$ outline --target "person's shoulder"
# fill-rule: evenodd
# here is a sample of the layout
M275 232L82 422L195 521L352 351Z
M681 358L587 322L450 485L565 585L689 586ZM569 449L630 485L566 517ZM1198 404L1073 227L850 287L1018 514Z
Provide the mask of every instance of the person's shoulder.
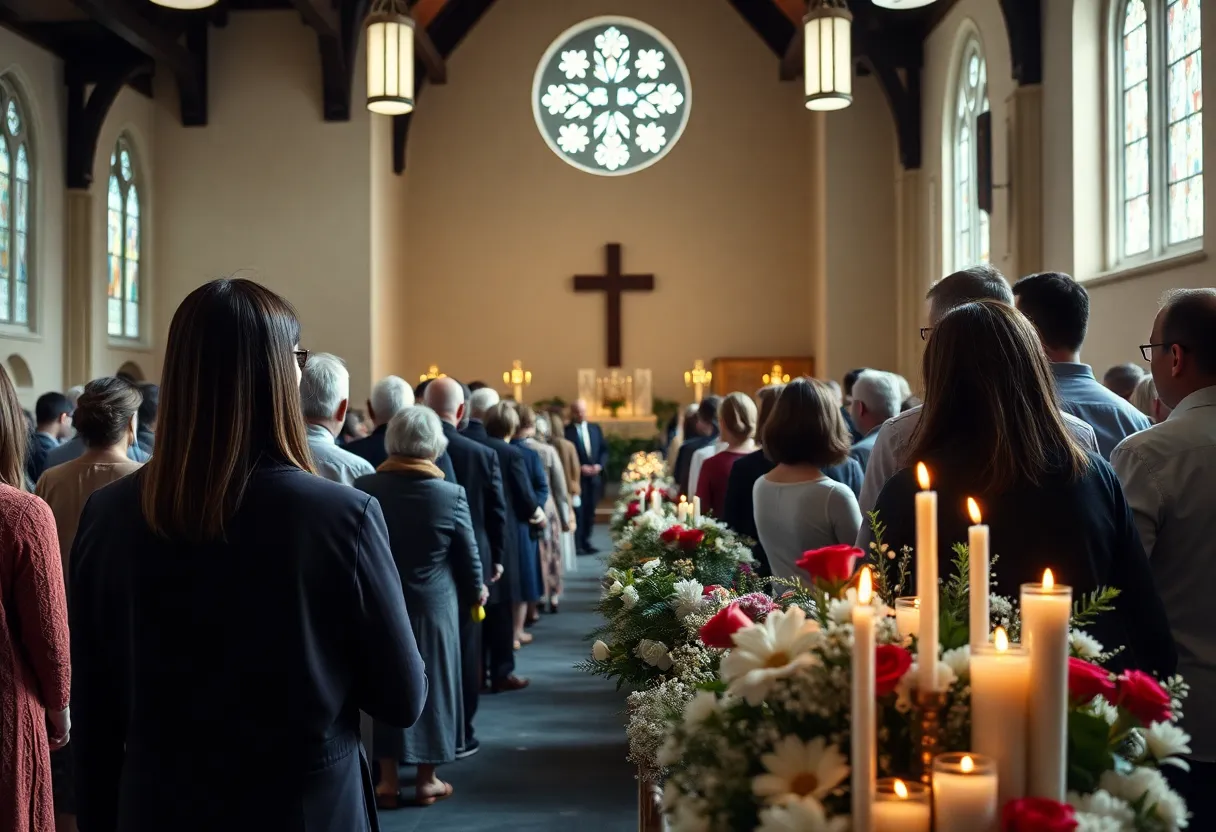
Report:
M12 523L31 516L40 518L43 514L50 515L50 509L42 499L32 494L6 484L0 483L0 516Z
M293 517L319 519L344 514L361 515L372 498L361 490L329 480L293 466L277 466L273 470L260 472L251 482L251 491L290 507Z
M353 469L356 475L366 475L374 472L375 468L368 460L363 457L335 444L331 448L327 447L326 452L330 454L330 458L339 462Z

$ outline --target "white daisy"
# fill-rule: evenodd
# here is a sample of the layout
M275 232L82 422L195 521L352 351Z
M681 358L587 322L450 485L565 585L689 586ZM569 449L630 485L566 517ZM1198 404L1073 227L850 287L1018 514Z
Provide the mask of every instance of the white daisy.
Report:
M1154 722L1143 732L1148 749L1154 758L1161 764L1168 763L1179 766L1185 770L1189 770L1189 766L1185 760L1179 759L1179 755L1184 755L1192 753L1189 744L1191 736L1172 722Z
M592 657L597 661L607 661L610 657L610 651L608 645L601 640L597 640L593 645L592 652Z
M562 57L558 69L565 74L567 79L580 78L585 78L587 69L591 66L585 50L562 51Z
M621 594L622 603L625 610L630 610L635 607L639 599L639 593L635 586L630 585L625 587Z
M670 604L675 610L678 618L682 618L699 610L703 600L703 585L695 580L688 579L677 581L673 587L673 593L669 600Z
M1156 769L1141 766L1126 774L1120 774L1112 770L1102 773L1099 782L1100 788L1121 799L1133 804L1143 799L1143 804L1150 814L1154 814L1169 828L1186 828L1189 822L1185 802L1169 786L1161 772Z
M1067 797L1067 802L1078 811L1096 818L1104 818L1112 820L1121 828L1125 824L1131 826L1134 822L1135 812L1126 801L1115 797L1103 790L1099 789L1091 794L1081 795L1075 792L1070 792Z
M663 52L659 50L642 49L638 51L635 66L639 77L643 79L649 78L656 79L666 66Z
M760 756L766 772L752 779L752 792L771 806L808 798L820 801L833 791L849 774L849 767L845 758L835 745L828 745L826 738L819 736L805 743L795 735L782 737L772 752Z
M683 720L685 728L691 728L702 723L718 709L718 697L711 691L699 691L688 701L683 713Z
M764 621L734 633L735 647L721 660L721 676L729 685L729 693L741 696L753 705L760 705L772 682L779 678L788 677L802 668L816 663L817 659L809 652L821 639L818 622L807 619L804 611L798 607L792 607L787 611L774 611L767 616Z
M1108 725L1113 725L1118 721L1119 715L1118 708L1101 696L1097 696L1084 707L1086 711L1096 716L1100 717L1106 721Z
M773 806L765 809L759 814L760 823L755 832L845 832L849 827L849 817L839 816L828 819L821 804L812 799L803 799L780 806Z
M1103 645L1087 633L1080 630L1072 630L1069 634L1070 647L1074 656L1087 660L1097 659L1103 652Z
M559 132L558 145L565 152L571 154L579 153L586 149L589 142L588 131L585 125L577 124L560 125ZM621 545L622 550L628 550L630 546L627 542Z

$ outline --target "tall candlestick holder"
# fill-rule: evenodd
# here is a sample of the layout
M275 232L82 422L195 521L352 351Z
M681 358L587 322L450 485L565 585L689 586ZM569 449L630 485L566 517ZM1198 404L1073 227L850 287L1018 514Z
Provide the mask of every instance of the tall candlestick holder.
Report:
M945 693L934 691L918 691L917 704L919 711L919 725L918 742L921 782L929 786L932 780L933 760L942 750L942 712L946 705L947 697Z

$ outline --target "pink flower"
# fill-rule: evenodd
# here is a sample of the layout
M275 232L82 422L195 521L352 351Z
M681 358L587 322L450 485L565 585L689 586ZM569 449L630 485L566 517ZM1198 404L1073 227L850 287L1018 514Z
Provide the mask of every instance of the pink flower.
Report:
M1101 697L1109 702L1114 702L1115 686L1108 671L1096 665L1070 656L1068 668L1068 685L1070 697L1074 702L1085 703L1096 697Z
M739 609L753 621L761 621L771 612L778 608L772 599L764 593L756 592L741 596L737 602Z
M1044 798L1027 797L1009 801L1002 810L1002 832L1071 832L1077 828L1078 823L1075 817L1075 810L1071 805Z
M795 565L808 573L812 579L832 583L845 582L852 576L856 562L864 557L862 550L847 544L839 544L805 552Z
M1170 720L1172 713L1170 696L1152 676L1137 670L1129 670L1117 678L1117 697L1115 704L1129 711L1146 726L1150 725L1154 722L1164 722Z

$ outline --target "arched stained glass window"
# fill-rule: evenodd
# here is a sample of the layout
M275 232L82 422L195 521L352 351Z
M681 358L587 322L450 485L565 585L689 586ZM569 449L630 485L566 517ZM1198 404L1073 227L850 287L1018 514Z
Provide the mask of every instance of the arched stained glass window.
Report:
M12 83L6 78L0 76L0 111L3 115L2 137L0 141L0 322L29 327L31 300L31 273L33 218L33 164L26 111Z
M139 183L131 148L125 137L120 137L112 153L107 196L107 332L112 338L137 339L140 335L140 272L142 239L140 213Z
M978 116L989 110L986 69L986 63L979 41L972 38L963 49L954 99L953 162L954 238L954 266L959 269L990 260L990 216L979 205L976 134Z
M1113 102L1118 140L1113 158L1115 260L1135 260L1165 255L1171 248L1203 237L1202 83L1201 76L1201 0L1118 0L1114 24L1116 93Z

